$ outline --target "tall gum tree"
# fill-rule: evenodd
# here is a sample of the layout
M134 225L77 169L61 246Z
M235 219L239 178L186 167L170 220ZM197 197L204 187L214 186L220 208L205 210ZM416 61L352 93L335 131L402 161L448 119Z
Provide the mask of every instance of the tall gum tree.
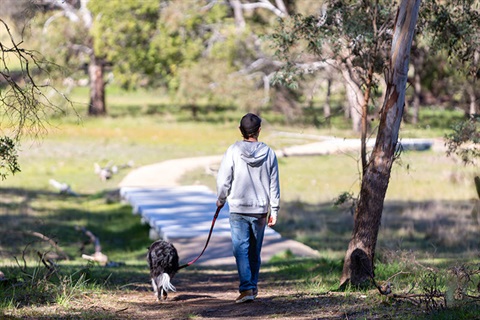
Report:
M380 121L377 138L362 180L359 200L355 213L353 234L346 253L340 284L344 285L349 282L353 284L358 285L370 280L374 277L374 264L375 250L382 214L385 197L395 156L401 122L403 114L410 52L418 16L420 0L402 0L399 5L395 23L389 67L385 79L387 84L385 100L380 113Z
M50 32L49 27L55 20L61 17L66 17L74 25L64 25L63 28L81 28L85 30L86 36L81 43L70 43L69 46L78 54L84 54L89 57L88 62L88 74L90 89L90 97L88 107L88 115L95 116L107 115L107 111L105 101L105 82L104 78L105 60L97 54L94 48L94 39L90 33L94 22L94 18L89 8L89 4L90 0L82 0L75 2L69 1L47 0L40 0L34 4L39 7L41 5L47 8L53 8L52 13L46 21L43 29L46 34Z
M278 74L277 79L286 85L295 85L295 75L315 72L330 65L343 73L346 83L351 72L363 75L357 79L364 81L360 87L364 92L363 116L365 116L369 93L365 88L369 88L373 79L372 73L379 65L385 72L385 94L380 112L380 122L375 146L369 158L362 147L362 164L363 174L360 193L354 218L355 222L351 240L345 258L341 281L342 286L348 282L358 285L374 277L374 264L375 250L385 197L389 182L392 165L395 160L400 126L405 109L405 93L409 60L417 20L422 12L421 28L422 38L430 43L432 36L434 48L447 49L449 59L456 58L468 63L470 73L478 76L478 25L480 18L478 11L473 10L474 1L447 1L426 0L421 12L419 12L420 1L402 1L396 11L392 8L392 3L378 0L366 1L332 0L325 2L325 8L319 15L304 17L295 14L292 20L281 21L278 31L271 36L276 45L278 57L286 62L286 66ZM311 61L307 61L305 52L309 52ZM355 68L342 67L342 62ZM417 61L417 69L421 68L421 61ZM364 122L362 130L366 130ZM364 16L369 12L368 19ZM358 96L355 100L362 100Z

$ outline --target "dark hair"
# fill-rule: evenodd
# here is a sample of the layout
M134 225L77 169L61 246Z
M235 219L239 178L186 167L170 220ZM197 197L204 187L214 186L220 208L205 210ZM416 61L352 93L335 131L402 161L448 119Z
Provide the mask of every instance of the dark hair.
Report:
M240 130L242 134L242 136L246 139L253 136L258 136L258 133L261 126L261 118L256 115L252 113L247 113L247 114L243 116L240 122Z

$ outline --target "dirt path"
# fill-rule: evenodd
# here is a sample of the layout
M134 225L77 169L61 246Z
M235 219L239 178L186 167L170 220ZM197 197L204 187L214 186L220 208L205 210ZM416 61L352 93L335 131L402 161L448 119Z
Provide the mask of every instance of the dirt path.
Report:
M122 289L88 293L83 293L63 306L52 304L30 306L22 309L20 314L0 314L0 319L107 319L162 320L239 319L254 320L273 319L286 320L329 319L391 319L392 310L387 306L379 310L377 302L376 311L372 312L371 299L365 299L365 295L354 293L330 292L309 294L301 290L304 285L296 284L295 280L282 278L271 272L262 272L259 284L259 296L252 302L237 304L234 301L238 294L236 270L228 266L223 268L193 269L182 271L172 281L178 292L170 293L167 301L157 302L153 294L150 284L145 281L123 285Z
M115 296L106 298L112 302L108 304L109 313L115 313L118 319L239 319L257 320L270 318L279 319L301 320L308 319L344 319L348 316L350 320L361 316L367 308L362 308L361 301L351 296L346 298L343 293L326 293L314 295L309 295L291 289L295 287L291 285L284 286L282 282L275 282L272 278L273 274L266 275L266 279L260 282L259 295L255 301L236 305L234 301L237 296L236 287L236 271L229 268L224 270L205 272L193 270L186 271L176 276L174 282L178 292L169 294L169 300L157 303L148 284L142 285L127 293L118 292ZM95 308L106 308L104 304Z

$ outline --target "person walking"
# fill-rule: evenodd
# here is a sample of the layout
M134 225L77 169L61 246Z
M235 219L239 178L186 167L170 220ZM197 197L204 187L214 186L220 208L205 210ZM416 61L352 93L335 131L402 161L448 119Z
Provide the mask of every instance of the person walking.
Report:
M229 218L231 229L232 245L239 278L239 295L235 302L240 303L254 300L258 293L258 281L261 262L261 252L265 228L267 224L270 228L276 224L280 201L279 171L277 159L274 151L264 143L258 141L261 128L261 118L251 112L242 117L239 128L243 137L243 141L237 141L226 150L220 165L217 177L217 207L222 208L228 200L230 212Z

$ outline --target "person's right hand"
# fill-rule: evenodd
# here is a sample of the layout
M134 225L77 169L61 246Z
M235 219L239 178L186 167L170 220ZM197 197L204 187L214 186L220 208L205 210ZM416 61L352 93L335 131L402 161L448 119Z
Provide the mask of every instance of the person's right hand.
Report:
M271 227L272 227L276 224L277 220L277 216L270 215L268 222L268 226Z
M217 207L221 209L222 208L224 207L225 203L221 203L218 199L216 202Z

